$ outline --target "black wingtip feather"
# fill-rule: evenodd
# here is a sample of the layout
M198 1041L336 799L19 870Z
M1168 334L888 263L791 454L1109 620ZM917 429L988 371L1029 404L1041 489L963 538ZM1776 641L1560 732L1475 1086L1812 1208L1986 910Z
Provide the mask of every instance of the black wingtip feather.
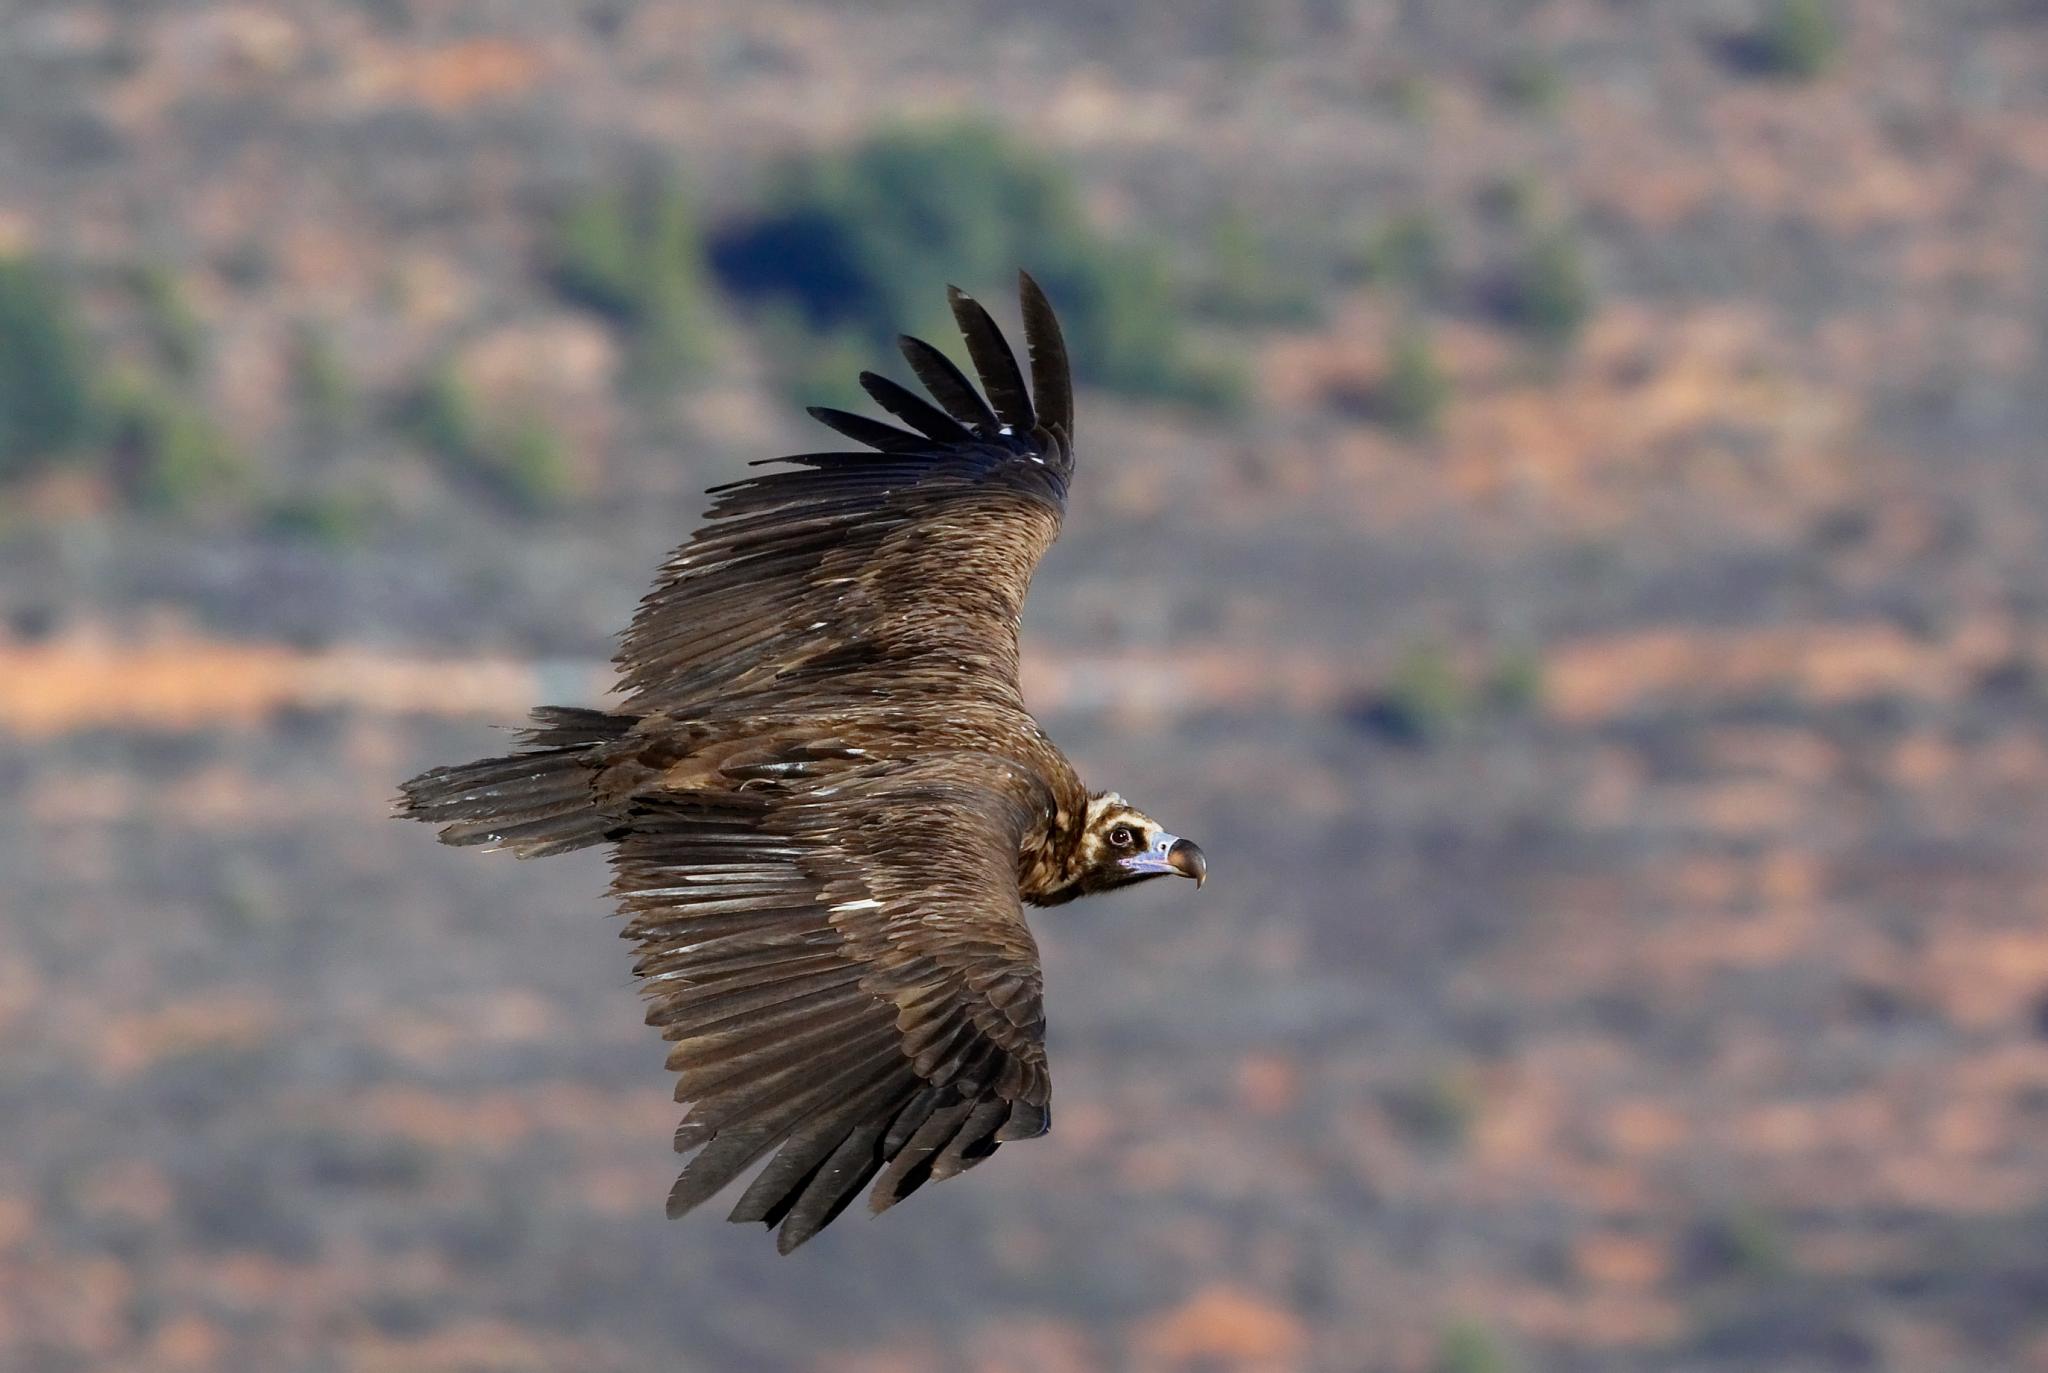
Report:
M956 364L935 346L914 336L903 335L898 338L899 349L917 377L943 409L972 432L993 436L1000 423L995 413Z
M806 411L814 419L844 436L884 452L908 451L923 446L924 440L919 436L867 417L825 406L807 406Z
M1037 425L1032 401L1013 352L992 317L978 301L955 286L948 286L948 301L985 391L997 415L1012 432L1020 436L1030 434Z
M946 444L965 443L973 438L972 432L952 416L888 378L864 370L859 376L859 382L866 393L880 406L933 441Z
M1026 344L1031 366L1033 398L1040 426L1056 435L1063 451L1070 457L1074 421L1071 365L1058 319L1044 291L1028 272L1019 271L1019 292Z

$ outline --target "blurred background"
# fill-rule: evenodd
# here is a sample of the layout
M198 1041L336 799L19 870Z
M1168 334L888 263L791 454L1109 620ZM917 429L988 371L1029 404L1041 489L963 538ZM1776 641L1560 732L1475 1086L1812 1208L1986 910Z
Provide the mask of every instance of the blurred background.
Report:
M283 4L12 0L0 7L0 1252L0 1366L10 1370L830 1370L834 1372L2048 1370L2048 264L2048 6L2037 0L1053 0L1040 4L730 0L305 0ZM1021 264L1060 304L1083 378L1081 480L1027 614L1028 697L1079 764L1209 850L1208 890L1157 887L1042 914L1058 1128L877 1221L854 1213L788 1261L757 1231L662 1219L676 1109L590 854L533 863L447 850L384 815L400 778L495 750L531 703L600 701L612 636L714 482L822 439L799 406L844 402L899 328L938 331L946 281L982 291L1005 321Z

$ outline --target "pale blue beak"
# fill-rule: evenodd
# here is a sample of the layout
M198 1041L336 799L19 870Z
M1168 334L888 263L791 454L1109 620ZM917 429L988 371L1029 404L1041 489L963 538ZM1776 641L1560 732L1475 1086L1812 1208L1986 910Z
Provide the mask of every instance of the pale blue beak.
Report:
M1206 860L1200 848L1192 842L1162 831L1154 839L1150 847L1144 852L1119 860L1119 866L1126 871L1143 874L1179 874L1196 880L1198 890L1206 880Z

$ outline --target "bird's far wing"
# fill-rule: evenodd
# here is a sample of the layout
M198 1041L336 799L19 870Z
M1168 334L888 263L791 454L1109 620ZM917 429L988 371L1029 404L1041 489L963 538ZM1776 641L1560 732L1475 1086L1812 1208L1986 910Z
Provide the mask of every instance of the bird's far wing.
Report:
M925 663L974 671L1015 692L1017 619L1036 563L1057 536L1071 474L1072 394L1066 354L1052 310L1036 284L1024 276L1022 301L1032 387L986 309L956 289L950 297L982 390L932 345L905 337L903 353L933 400L870 372L860 378L869 395L905 427L822 407L813 416L870 451L813 453L771 460L784 468L716 489L706 525L668 560L623 639L617 660L631 712L680 712L773 689L857 690L862 669L896 676Z
M741 1196L729 1219L779 1225L778 1248L787 1253L831 1220L873 1179L872 1208L882 1211L931 1178L946 1178L992 1153L999 1142L1044 1133L1049 1101L1037 950L1020 911L1016 872L1019 841L1033 814L1033 782L1011 763L985 753L950 753L770 799L751 793L650 803L617 844L614 886L639 949L650 1022L676 1043L668 1062L680 1075L676 1097L690 1105L675 1146L690 1157L668 1199L674 1216L709 1198L764 1155L774 1155Z

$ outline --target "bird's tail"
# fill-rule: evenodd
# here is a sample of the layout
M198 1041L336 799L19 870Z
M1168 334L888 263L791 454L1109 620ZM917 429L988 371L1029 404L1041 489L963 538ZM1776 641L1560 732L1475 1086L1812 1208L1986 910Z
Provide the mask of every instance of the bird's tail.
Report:
M525 748L508 755L429 770L404 783L395 804L397 816L439 825L443 843L509 849L522 858L569 851L602 842L613 823L601 810L594 786L600 750L633 728L635 717L584 709L549 707L534 711L535 725L524 732Z

